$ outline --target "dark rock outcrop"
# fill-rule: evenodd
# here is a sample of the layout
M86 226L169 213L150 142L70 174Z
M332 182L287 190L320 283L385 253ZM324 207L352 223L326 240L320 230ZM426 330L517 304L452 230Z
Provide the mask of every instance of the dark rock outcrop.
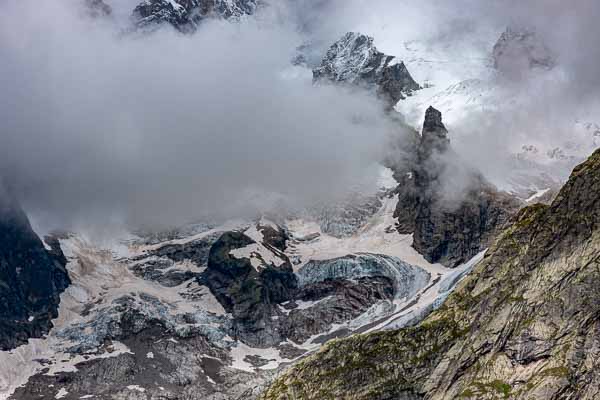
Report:
M145 279L155 281L164 286L171 287L177 286L187 281L198 277L200 273L191 271L189 269L177 268L175 263L190 262L198 268L207 267L208 263L210 247L220 238L220 233L215 233L204 236L198 239L183 243L169 243L147 252L133 260L135 261L130 267L131 271L136 275Z
M442 113L430 106L426 114L420 141L416 149L416 161L412 167L403 166L402 174L398 173L400 184L396 191L399 197L395 215L398 219L398 229L400 233L406 234L414 232L413 246L430 262L443 264L449 267L455 267L471 258L487 246L495 234L520 207L520 203L508 194L497 191L480 173L471 169L452 151L446 129L442 121Z
M600 394L600 342L598 334L600 325L600 149L574 170L567 182L550 206L538 204L523 208L496 240L484 258L460 284L441 307L416 326L396 331L386 331L356 336L330 343L315 355L299 363L274 382L261 398L265 400L318 399L328 398L362 400L407 399L552 399L596 400Z
M257 0L145 0L134 9L133 16L135 25L139 28L147 28L152 29L157 27L164 23L168 23L181 32L186 33L194 32L202 21L207 18L237 19L245 15L252 15L256 11L257 5Z
M57 242L52 251L47 251L42 242L32 229L25 213L15 201L0 194L0 350L12 349L27 342L28 338L40 338L52 328L51 320L57 317L60 294L71 283L65 268L66 261Z
M373 43L373 38L359 33L348 32L329 48L319 67L313 69L313 78L315 82L324 82L344 83L354 85L368 89L375 89L376 93L382 98L388 108L393 107L397 102L421 88L414 80L406 68L403 62L395 63L395 57L383 53L377 50Z
M263 243L267 246L272 247L282 252L286 250L287 246L287 241L290 239L288 234L281 226L269 224L263 225L259 222L257 225L257 230L262 233L263 237Z
M293 299L297 286L297 281L288 258L281 252L275 253L280 260L280 265L275 265L264 260L260 266L255 266L249 258L242 257L238 258L231 254L232 250L239 249L258 244L253 240L240 232L227 232L211 247L209 257L207 269L201 278L201 282L207 286L226 310L232 314L235 321L234 336L249 344L257 346L269 346L280 342L280 337L274 328L274 323L271 317L277 304Z
M352 280L344 279L323 280L303 287L299 292L295 300L282 306L281 311L286 310L283 315L278 316L279 326L282 336L296 343L303 343L313 336L322 335L313 340L313 343L323 343L333 338L344 337L352 333L352 327L341 327L328 334L335 324L344 325L361 315L372 306L380 302L387 304L394 299L396 292L395 282L390 278L383 276L369 276Z

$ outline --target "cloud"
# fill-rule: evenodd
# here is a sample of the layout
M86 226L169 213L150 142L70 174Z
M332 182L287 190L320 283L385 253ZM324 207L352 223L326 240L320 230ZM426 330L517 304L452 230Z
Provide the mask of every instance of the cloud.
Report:
M323 36L333 31L358 30L374 35L376 44L381 50L409 61L408 68L415 77L422 80L431 76L435 85L441 82L455 83L468 78L484 78L493 88L493 98L483 107L466 107L450 127L450 136L458 153L487 174L506 178L512 166L506 159L508 154L520 151L522 144L536 144L542 149L558 147L583 157L593 150L594 143L589 132L578 132L574 125L575 120L595 122L600 121L600 75L596 72L600 61L600 50L596 42L600 34L600 3L593 0L578 0L567 2L556 0L516 0L484 1L461 0L457 1L439 0L422 1L410 0L340 1L330 0L319 15L320 21L329 22L326 28L313 28L316 36ZM495 41L507 26L532 28L556 57L557 65L552 71L535 70L506 75L493 73L487 66L491 66L491 52ZM415 57L429 57L421 64L421 70L410 66ZM413 54L405 48L415 40L420 43L419 52ZM564 162L567 171L573 165ZM565 171L559 171L562 179ZM335 16L338 9L340 17Z
M572 121L583 115L594 116L598 105L600 51L594 42L600 33L596 22L600 6L592 0L577 0L568 4L557 0L502 1L458 0L333 0L272 2L263 14L240 23L206 22L194 36L182 36L167 27L151 35L124 34L133 0L111 3L116 15L110 20L91 20L84 15L77 0L54 1L8 0L0 3L0 120L0 168L4 178L18 193L30 211L45 215L55 224L67 225L76 220L102 221L113 217L136 224L173 224L205 214L240 214L280 198L299 205L335 197L356 183L370 180L373 163L381 159L390 135L402 136L402 129L381 115L380 108L369 95L326 86L312 87L310 72L288 65L298 44L313 40L317 55L348 30L374 35L376 44L385 53L407 57L405 43L414 40L451 53L460 61L470 57L484 63L499 33L510 23L532 25L558 57L559 66L549 74L531 75L524 80L497 79L500 103L481 112L471 111L449 128L456 151L488 175L507 175L505 155L524 143L559 144L572 138ZM452 78L469 77L464 62L447 63L443 72ZM421 71L414 70L408 69L422 83Z
M275 193L299 205L343 192L354 182L373 172L371 165L380 159L388 134L396 129L382 116L379 105L367 94L326 86L314 88L307 73L288 64L301 37L287 21L264 16L237 24L215 21L205 23L195 35L183 36L167 28L150 35L122 34L114 20L93 20L86 18L74 1L11 0L0 3L0 73L2 130L0 140L0 169L31 212L43 213L55 223L68 224L77 219L102 221L113 215L135 224L171 224L207 214L236 213L234 205L246 204L243 193Z

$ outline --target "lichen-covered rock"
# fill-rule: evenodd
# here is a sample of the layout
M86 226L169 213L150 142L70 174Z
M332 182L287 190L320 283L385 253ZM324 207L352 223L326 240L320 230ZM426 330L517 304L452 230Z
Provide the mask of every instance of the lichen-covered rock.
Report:
M313 70L313 77L315 82L321 82L325 81L350 84L369 89L375 89L378 95L384 100L388 107L392 107L400 100L421 88L410 75L403 62L396 63L393 56L387 55L377 50L373 43L374 39L366 35L354 32L348 32L330 47L320 65Z
M57 242L52 243L56 246L52 251L47 250L41 240L31 228L28 218L17 202L0 190L0 350L8 350L25 343L30 338L38 338L47 333L52 326L51 320L57 317L61 293L71 283L65 267L65 259Z
M321 351L299 363L276 380L261 396L265 400L351 399L356 400L413 399L596 399L600 394L600 294L600 149L574 170L570 178L550 206L538 204L523 208L499 236L484 258L439 308L417 326L396 331L387 331L355 336L328 344Z

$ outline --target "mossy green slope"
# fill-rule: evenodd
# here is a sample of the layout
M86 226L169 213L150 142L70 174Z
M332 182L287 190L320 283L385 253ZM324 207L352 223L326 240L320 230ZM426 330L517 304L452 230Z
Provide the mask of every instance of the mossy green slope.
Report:
M550 206L534 205L521 210L512 223L497 239L484 258L441 307L420 324L410 328L355 336L330 343L317 353L294 366L278 378L260 397L264 400L350 399L354 400L471 399L599 399L600 392L600 149L574 170L570 178Z

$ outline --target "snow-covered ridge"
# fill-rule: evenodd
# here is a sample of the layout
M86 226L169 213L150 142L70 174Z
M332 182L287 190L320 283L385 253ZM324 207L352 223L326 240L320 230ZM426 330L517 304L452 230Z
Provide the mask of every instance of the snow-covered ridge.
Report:
M314 70L315 76L327 75L329 79L339 82L344 82L357 83L361 76L370 74L374 77L393 57L389 56L385 56L376 49L373 38L356 32L347 32L341 39L334 43L328 51L323 61L322 65Z
M153 29L164 23L170 24L178 30L186 33L195 31L199 23L205 18L216 18L236 20L255 13L257 6L257 0L144 0L135 8L133 12L135 23L138 28L148 28Z
M375 89L378 96L386 101L391 109L400 100L405 98L421 88L413 79L403 62L399 61L393 56L382 53L375 47L373 37L355 32L348 32L331 46L319 66L313 69L314 82L331 82L349 84L368 89Z

